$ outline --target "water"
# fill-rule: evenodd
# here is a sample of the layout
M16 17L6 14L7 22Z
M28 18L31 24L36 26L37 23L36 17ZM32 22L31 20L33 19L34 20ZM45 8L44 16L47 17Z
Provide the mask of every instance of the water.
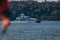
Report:
M8 29L7 33L3 35L0 35L0 40L60 40L60 21L43 21L40 23L19 23L21 24L17 23L12 23ZM0 25L1 26L1 22ZM0 28L1 31L1 27Z

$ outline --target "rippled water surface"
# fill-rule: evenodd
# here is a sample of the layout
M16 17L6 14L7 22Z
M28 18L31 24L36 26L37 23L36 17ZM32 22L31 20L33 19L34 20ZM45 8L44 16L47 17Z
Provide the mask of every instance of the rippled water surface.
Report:
M12 23L8 29L8 30L6 34L2 35L0 34L0 40L60 40L60 21L42 21L41 23L21 23L19 24L19 23ZM1 28L2 28L2 26L0 21L0 31L2 30ZM1 32L0 32L1 33Z

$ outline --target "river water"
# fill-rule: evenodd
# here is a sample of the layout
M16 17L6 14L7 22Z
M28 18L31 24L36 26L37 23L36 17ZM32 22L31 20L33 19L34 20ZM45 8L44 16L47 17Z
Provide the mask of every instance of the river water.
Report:
M12 23L8 29L6 34L3 35L0 34L0 40L60 40L60 21L42 21L41 23ZM1 25L2 23L0 22L0 31L2 30L1 28L2 28L2 25ZM1 33L1 32L0 32Z

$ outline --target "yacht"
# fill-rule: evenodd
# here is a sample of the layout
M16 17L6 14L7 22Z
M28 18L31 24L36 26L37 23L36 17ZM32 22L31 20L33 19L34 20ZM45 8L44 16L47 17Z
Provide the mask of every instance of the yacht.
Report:
M34 22L38 19L32 18L28 17L30 16L26 16L23 14L21 14L21 16L16 18L16 20L10 22L13 23L36 23Z

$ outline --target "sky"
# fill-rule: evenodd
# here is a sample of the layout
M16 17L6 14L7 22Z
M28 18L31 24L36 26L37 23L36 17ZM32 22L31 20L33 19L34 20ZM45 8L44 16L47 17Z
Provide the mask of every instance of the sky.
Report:
M36 0L39 2L45 1L43 0ZM47 0L50 1L59 1L57 0ZM14 1L16 1L16 0L12 0ZM13 1L11 0L9 0L11 1Z
M59 1L57 0L46 0L49 1ZM43 0L38 0L38 2L41 2L45 0Z

